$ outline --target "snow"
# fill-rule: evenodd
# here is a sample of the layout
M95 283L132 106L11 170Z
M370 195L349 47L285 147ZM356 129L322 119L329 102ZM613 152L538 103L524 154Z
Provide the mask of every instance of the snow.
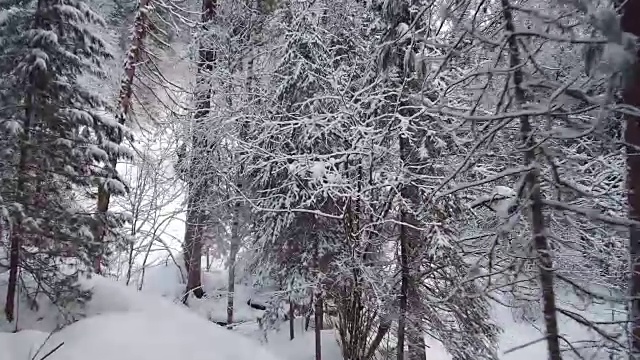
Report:
M52 360L84 360L89 353L94 360L138 360L142 359L171 360L188 356L188 360L248 360L252 359L313 360L315 350L313 329L305 332L302 317L295 320L295 340L289 341L288 323L284 320L277 331L264 332L255 321L262 313L246 305L248 299L264 301L268 293L259 292L244 284L236 284L235 322L239 323L231 330L219 326L211 321L226 321L226 272L220 270L203 273L203 285L209 297L200 300L190 299L190 309L177 301L184 287L179 267L170 265L148 268L142 292L136 290L137 286L126 286L120 282L98 276L82 280L82 286L93 290L93 297L82 311L76 309L77 316L82 313L86 318L53 333L41 350L38 358L60 344L65 343L47 359ZM0 335L0 360L29 360L59 323L55 307L45 303L35 312L22 302L18 306L21 331L12 335L15 325L7 324L0 318ZM546 343L540 342L509 352L509 350L542 338L540 318L535 325L515 318L510 308L495 303L491 318L504 329L499 336L498 347L501 360L535 360L546 357ZM341 354L335 329L322 330L323 360L340 360ZM559 322L561 332L576 343L593 338L593 334L561 315ZM577 311L596 320L611 321L612 311L609 304L593 305L585 311ZM438 341L427 337L427 353L430 360L451 360L450 356ZM571 309L582 302L576 297L560 291L558 306ZM0 297L4 290L3 273L0 277ZM606 355L602 353L586 354L599 358Z
M203 299L191 298L189 302L190 310L204 318L214 322L226 322L227 316L227 271L214 270L202 272L202 286L207 296ZM142 291L148 294L158 295L174 301L181 299L185 289L180 269L174 263L150 267L146 270L143 284ZM262 311L251 308L247 303L250 299L253 303L264 303L267 295L257 291L245 284L236 284L234 300L234 323L241 322L254 322L262 315Z
M93 296L83 311L85 318L56 332L47 341L40 353L45 354L60 344L65 343L47 359L52 360L65 360L86 359L89 354L93 360L138 360L142 359L165 360L174 360L188 355L189 360L252 360L256 358L267 360L278 359L256 341L230 331L202 318L179 303L177 304L159 296L137 291L133 288L99 276L83 280L82 285L93 290ZM47 336L47 332L24 330L14 334L0 333L0 358L12 360L30 359L29 354L39 347ZM40 319L33 315L21 320L21 327L51 328L56 325L56 318L51 316ZM11 330L5 322L5 330ZM9 342L12 346L1 346ZM22 315L29 313L24 309Z
M32 359L37 352L40 346L46 339L48 335L47 333L34 330L25 330L15 333L4 333L0 332L0 358L3 360L27 360Z
M69 326L52 336L45 349L53 349L57 344L64 343L62 347L51 356L49 360L85 360L90 353L93 360L121 360L160 359L172 360L184 358L191 360L250 360L254 359L275 360L276 358L263 348L258 343L194 316L185 311L173 311L164 314L152 311L142 311L130 313L112 313L89 318Z
M202 276L203 282L203 288L208 295L208 299L190 305L191 309L205 316L213 321L226 321L227 292L227 272L219 270L218 271L204 272ZM256 310L250 307L247 303L250 300L255 303L263 303L266 295L255 291L252 287L245 284L236 284L234 298L234 322L244 322L251 321L255 322L258 317L262 315L262 311Z
M294 340L289 340L288 323L284 323L278 332L270 334L265 345L270 351L283 359L292 360L311 360L315 359L315 335L312 328L305 332L303 325L303 318L301 318L296 321ZM342 356L340 348L337 341L337 333L333 330L323 330L321 333L321 338L322 358L328 360L341 360Z
M316 161L315 163L314 161L310 169L312 179L317 180L319 180L323 178L326 172L326 168L325 163L320 161Z

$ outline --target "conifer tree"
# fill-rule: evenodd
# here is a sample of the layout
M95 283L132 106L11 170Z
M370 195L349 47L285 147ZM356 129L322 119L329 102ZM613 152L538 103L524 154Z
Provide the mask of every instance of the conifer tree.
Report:
M104 21L81 0L10 0L0 3L6 15L0 26L0 71L4 80L0 85L0 125L7 139L2 150L2 163L16 176L2 179L0 184L2 192L1 210L7 213L10 225L10 270L5 312L8 321L13 321L15 296L19 275L25 284L35 284L32 289L20 290L27 296L45 295L59 307L72 300L85 301L89 294L79 289L75 281L79 273L90 270L91 261L107 244L95 243L92 234L96 225L93 215L82 207L78 198L95 186L102 186L113 194L123 193L125 189L108 159L126 156L124 148L111 141L114 133L126 133L125 129L106 115L107 104L82 84L87 76L103 77L100 64L111 57L102 39L90 30L92 26L104 26ZM118 226L114 218L107 226Z

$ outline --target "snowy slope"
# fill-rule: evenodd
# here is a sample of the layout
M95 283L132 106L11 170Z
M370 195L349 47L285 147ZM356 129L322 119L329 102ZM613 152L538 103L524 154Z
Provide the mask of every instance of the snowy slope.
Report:
M49 360L75 360L75 356L99 353L107 356L96 360L131 359L175 360L175 354L188 354L189 360L207 356L207 359L253 359L255 354L261 354L259 358L271 359L267 350L284 360L312 360L314 356L314 339L312 331L304 332L300 320L296 324L296 339L289 341L287 323L282 323L280 331L263 334L255 320L261 313L246 305L247 299L267 296L253 290L248 286L239 284L235 303L238 321L242 323L230 331L211 322L226 318L226 273L219 271L204 274L204 286L210 298L197 301L191 299L191 310L174 301L185 286L171 268L150 269L143 292L114 281L97 276L82 282L84 286L93 290L93 298L82 311L75 310L87 318L54 334L47 344L47 350L63 341L65 345ZM57 325L54 306L44 304L38 311L33 311L22 302L19 307L20 329L34 329L46 332L22 331L17 334L0 333L0 360L28 360L45 338ZM493 320L504 329L499 338L499 352L501 360L535 360L547 358L545 342L538 342L512 352L507 351L542 338L541 324L533 325L514 318L511 309L496 304L493 309ZM594 334L564 317L560 317L560 330L572 341L591 339ZM323 360L340 360L341 356L334 330L324 330L323 335ZM587 306L579 313L604 321L611 321L613 312L607 304ZM427 354L429 360L449 360L450 357L438 342L427 338ZM569 309L581 301L570 294L561 294L562 300L558 305ZM609 358L604 352L588 354L594 359ZM0 326L6 331L12 331L14 327L5 325L0 314ZM224 358L211 357L213 353L222 354ZM162 358L156 351L168 356ZM0 285L0 293L5 289ZM148 353L151 357L142 356Z
M35 359L37 360L62 343L64 344L50 356L48 360L83 360L89 357L94 360L173 360L186 357L190 360L252 360L256 359L271 360L277 359L256 341L225 329L200 317L180 304L176 304L159 296L138 292L134 289L96 275L91 279L83 281L83 285L93 289L93 296L82 313L87 317L52 334ZM17 360L33 359L34 349L38 349L48 334L36 331L21 331L16 334L0 333L0 359ZM54 317L48 317L30 324L23 320L21 327L50 328L56 325ZM32 320L38 317L33 316L26 318Z
M207 297L203 299L190 298L189 303L190 309L206 319L216 322L225 322L227 317L226 311L227 303L227 272L220 270L202 272L202 285ZM182 281L180 270L175 264L170 263L147 268L145 274L142 291L148 294L158 295L174 301L181 298L186 286ZM250 300L255 303L264 303L268 295L260 292L245 284L240 283L235 285L234 308L234 323L241 322L254 322L263 312L252 308L246 303Z
M78 322L53 335L44 349L51 349L64 341L63 346L51 356L49 360L86 360L88 355L94 360L139 360L143 359L164 360L186 359L193 360L273 360L277 359L256 342L184 312L176 311L164 313L149 310L131 313L111 313L89 318Z
M31 360L35 354L37 354L40 346L46 339L48 335L47 333L33 330L26 330L15 333L4 333L0 332L0 359L5 360Z
M262 341L269 350L287 360L309 360L314 358L314 340L312 331L304 332L301 324L296 324L296 339L289 341L288 323L283 323L279 331L269 333L265 342L263 332L258 329L255 319L261 314L246 305L246 300L257 297L262 300L269 293L260 293L245 285L237 284L234 304L237 322L247 322L234 328L234 330L248 337ZM501 360L537 360L546 358L546 342L539 341L543 336L543 327L541 321L535 324L528 323L513 315L513 310L495 302L492 311L492 320L502 328L498 341L498 351ZM224 321L226 317L226 272L222 271L203 272L203 286L209 297L201 300L190 299L191 310L200 316L215 321ZM148 269L149 280L145 280L145 292L167 296L171 288L175 289L179 295L185 285L169 281L179 281L178 270L170 266ZM587 306L576 296L558 291L560 298L558 306L578 312L588 318L611 322L611 309L608 304ZM577 343L595 338L593 333L565 317L559 316L559 328L565 337ZM340 360L341 357L334 330L325 330L322 335L323 343L323 360ZM439 342L430 338L426 338L428 360L451 360L450 356ZM593 359L609 358L605 352L596 353L589 351ZM568 359L572 358L570 353L566 355ZM518 347L534 342L522 348Z

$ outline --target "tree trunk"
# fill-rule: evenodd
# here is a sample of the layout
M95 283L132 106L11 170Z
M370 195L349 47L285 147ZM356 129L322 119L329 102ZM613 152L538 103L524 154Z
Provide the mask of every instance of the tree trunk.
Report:
M290 298L289 301L289 330L290 340L293 340L295 337L295 328L294 330L295 322L295 306L292 300Z
M321 336L321 332L323 329L323 320L324 316L323 311L324 306L323 303L322 295L318 292L315 297L315 309L314 313L315 327L314 331L315 339L315 360L321 360L322 358Z
M382 341L390 329L392 324L391 320L382 319L375 336L371 342L368 349L364 360L368 360L374 357L376 351L380 345Z
M187 212L187 221L185 235L185 242L184 246L185 256L185 263L187 274L187 287L183 301L185 304L189 294L193 293L196 298L202 298L204 295L201 282L201 265L204 223L204 217L201 210L197 209L198 205L196 200L198 196L190 191L189 195L190 199Z
M212 265L211 262L211 250L210 246L207 246L205 249L206 266L206 270L209 271L210 271Z
M626 127L624 135L627 146L627 181L628 215L630 220L640 221L640 117L625 113ZM631 299L629 306L630 336L630 349L631 359L640 358L640 231L639 227L631 226L629 236L630 270L631 270L629 295ZM633 73L624 76L628 79L623 94L623 100L625 104L640 107L640 53L636 53L637 61L633 68ZM640 22L638 18L640 14L640 1L623 1L621 23L623 31L640 36Z
M26 193L29 174L28 169L30 158L29 150L30 144L32 117L33 99L32 95L28 95L25 106L25 121L23 125L23 131L20 137L20 154L17 172L16 197L19 202L26 205L28 199ZM9 323L14 320L15 305L20 262L20 249L22 245L22 229L21 218L19 218L15 225L14 231L10 235L9 272L5 308L5 315Z
M561 360L562 356L560 347L555 298L553 264L545 232L546 228L543 211L542 195L537 170L532 170L526 176L527 190L529 195L533 243L537 256L540 283L542 295L543 310L547 340L548 356L550 360ZM513 70L513 77L516 106L520 106L526 102L525 93L522 86L523 76L520 57L520 51L516 36L510 36L508 41L510 66ZM520 125L521 145L524 150L524 165L529 165L535 162L535 140L532 133L532 127L528 116L520 116ZM505 21L505 30L509 33L514 33L515 29L509 0L501 0L503 17Z
M407 313L409 277L408 252L408 248L406 230L406 226L400 224L400 261L401 285L399 303L399 312L397 336L397 360L404 360L405 336L406 323ZM401 223L406 223L406 213L404 209L401 212Z
M232 232L228 263L228 286L227 309L227 324L230 325L233 321L234 304L235 282L235 276L236 258L240 243L239 224L239 206L237 202L234 211L234 218L232 226Z
M426 360L426 352L424 338L422 328L418 323L411 325L407 331L408 358L410 360Z
M214 50L208 48L206 43L202 41L199 46L198 53L196 87L196 111L194 115L194 127L192 131L192 146L190 160L189 187L187 217L187 228L185 232L184 248L187 253L185 257L185 264L187 268L187 286L183 302L187 302L188 294L192 293L198 298L204 297L204 292L201 285L201 262L204 232L204 221L206 217L206 213L199 204L203 203L207 188L207 181L202 181L203 173L206 168L205 162L210 149L206 136L206 132L204 120L210 112L212 91L211 86L206 79L213 70ZM203 0L202 7L202 20L203 33L207 33L208 23L212 21L217 7L217 0Z
M151 0L140 0L138 11L134 20L133 28L132 41L127 54L124 65L124 75L121 85L119 95L119 110L117 115L117 119L120 125L124 125L129 114L131 108L133 93L133 82L135 78L137 65L141 62L144 51L144 41L151 25L148 16L149 11L151 11ZM106 214L108 210L110 201L110 192L103 186L99 186L98 190L97 207L98 222L94 237L99 244L103 244L106 233ZM102 254L99 252L94 261L94 271L100 275L102 272ZM118 131L113 140L120 145L123 139L122 131ZM117 158L113 157L109 159L109 166L115 171L117 163Z
M400 214L400 232L399 236L401 285L399 311L397 360L404 360L406 344L409 360L424 360L424 341L419 341L422 337L422 327L421 304L417 287L421 280L419 273L421 261L419 249L421 241L421 231L417 229L420 225L411 207L403 207ZM399 139L399 147L400 157L403 168L404 177L410 179L412 175L412 166L419 162L417 156L418 152L409 135L415 138L419 137L414 127L410 126L406 129L410 134L400 134ZM402 185L400 192L402 199L407 203L419 204L421 200L420 191L415 184L409 182Z
M9 270L9 275L5 307L5 315L8 322L12 322L14 319L14 311L18 277L19 261L20 238L15 232L11 236Z
M310 297L310 301L308 305L305 306L306 312L305 311L304 331L308 331L314 302L314 299L313 292Z

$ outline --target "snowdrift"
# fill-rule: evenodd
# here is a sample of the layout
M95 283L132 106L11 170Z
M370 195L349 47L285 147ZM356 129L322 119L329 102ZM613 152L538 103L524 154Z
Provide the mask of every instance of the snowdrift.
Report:
M164 314L153 311L142 311L130 313L111 313L88 318L68 326L51 337L41 352L46 353L61 343L65 343L47 359L54 360L84 360L89 357L95 360L142 360L146 359L161 360L187 359L192 360L275 360L276 358L258 344L249 339L196 317L176 311Z
M15 333L0 333L0 360L38 360L59 345L64 344L46 359L51 360L83 360L89 357L95 360L173 360L181 358L192 360L275 360L277 359L256 341L218 326L192 312L183 306L158 296L142 293L110 280L97 276L83 281L83 286L93 289L93 296L81 314L85 318L54 333L47 340L48 332L28 330ZM57 325L57 316L39 318L35 312L29 314L25 305L21 315L29 315L21 320L20 328L32 328L53 330Z
M228 276L226 271L218 270L202 272L202 287L206 294L206 298L200 299L193 298L189 299L189 308L208 320L218 323L226 323L227 317L227 289ZM142 290L144 293L162 296L173 301L181 299L186 286L183 282L180 269L173 263L153 266L146 269ZM234 323L253 322L262 315L262 311L253 308L248 305L249 300L255 304L264 305L268 300L268 294L262 293L246 284L239 283L235 285L234 306Z
M48 335L47 333L34 330L25 330L17 333L4 333L0 332L0 359L5 360L31 360L37 352L40 347L40 344L43 344ZM42 357L38 357L35 359L39 359Z
M65 344L47 360L71 360L90 357L97 360L132 359L174 360L179 357L191 360L223 360L232 359L245 360L262 359L311 360L315 357L313 331L304 332L300 320L296 324L296 339L289 341L287 323L282 324L281 331L270 332L266 338L255 321L260 312L245 304L248 299L263 301L268 294L257 292L247 285L238 284L235 300L236 322L240 322L232 332L211 322L226 319L226 274L220 271L203 274L203 283L209 297L200 300L190 299L190 309L175 301L184 287L170 266L150 269L142 291L99 276L83 280L82 285L93 290L93 296L84 309L74 309L72 315L86 318L53 334L34 359L34 355L49 333L57 327L61 318L56 307L45 302L35 311L22 301L18 307L19 333L11 335L15 325L6 323L0 313L0 360L38 360L51 349L59 344ZM511 309L495 304L491 318L504 330L499 337L500 360L534 360L546 358L546 344L541 342L504 354L509 350L542 338L542 324L534 325L515 319ZM573 308L582 302L572 294L560 293L559 306L574 310L590 318L611 321L625 314L610 304L592 304L581 309ZM575 343L595 338L595 334L565 317L560 317L560 331ZM340 360L341 356L334 330L326 330L322 332L324 360ZM452 359L437 341L427 338L427 355L430 360L447 360ZM606 351L584 350L585 354L595 359L608 358ZM0 299L5 297L2 277L6 274L0 274Z

